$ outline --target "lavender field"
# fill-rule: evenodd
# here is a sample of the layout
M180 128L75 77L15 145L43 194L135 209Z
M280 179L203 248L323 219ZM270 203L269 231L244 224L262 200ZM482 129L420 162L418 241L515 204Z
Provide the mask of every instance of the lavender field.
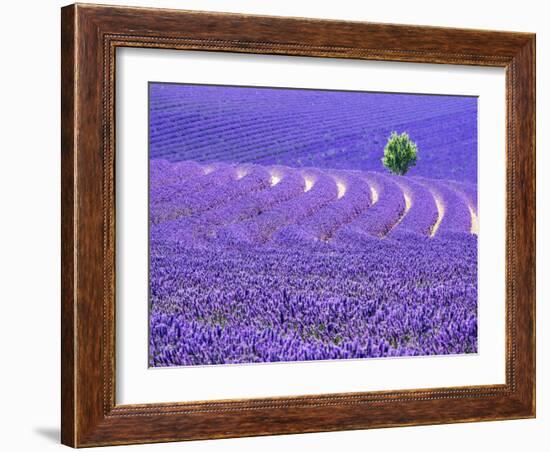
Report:
M181 85L151 83L150 88L150 191L149 195L150 249L150 325L149 364L153 367L477 353L477 99L465 97ZM391 131L406 131L419 147L419 161L404 177L391 174L381 163L384 147Z

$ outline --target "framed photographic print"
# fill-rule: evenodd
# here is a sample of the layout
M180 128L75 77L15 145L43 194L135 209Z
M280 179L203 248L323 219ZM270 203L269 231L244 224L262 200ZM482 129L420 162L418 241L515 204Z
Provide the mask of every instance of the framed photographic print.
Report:
M77 447L522 418L535 417L535 38L534 34L75 4L62 9L62 443Z

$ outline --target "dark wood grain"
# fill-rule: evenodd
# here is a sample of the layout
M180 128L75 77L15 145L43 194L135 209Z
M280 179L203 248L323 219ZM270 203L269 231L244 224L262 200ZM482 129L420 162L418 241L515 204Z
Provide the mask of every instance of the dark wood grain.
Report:
M62 439L63 443L75 447L367 428L534 417L535 413L535 38L534 34L240 15L77 4L62 8ZM118 406L115 402L115 190L114 87L115 49L123 46L380 60L506 67L507 138L506 299L506 383L502 385L221 401Z
M61 432L61 439L64 444L76 444L74 423L75 419L75 406L76 388L74 383L75 369L74 352L75 336L74 319L75 313L74 278L74 252L75 248L74 233L75 220L74 213L74 187L75 127L74 84L76 71L74 53L75 47L74 8L62 8L61 51L61 67L62 75L61 90L62 94L61 103L62 118L61 145L61 254L62 261L61 282L61 386L62 395L61 402L61 410L63 418Z

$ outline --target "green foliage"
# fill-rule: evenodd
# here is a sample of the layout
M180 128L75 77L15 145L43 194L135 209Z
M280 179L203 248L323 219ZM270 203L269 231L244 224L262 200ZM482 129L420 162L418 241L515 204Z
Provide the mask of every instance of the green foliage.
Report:
M401 175L406 174L410 167L415 166L417 161L417 147L415 143L411 141L407 133L403 132L400 136L396 131L392 132L384 149L384 157L382 158L382 162L387 169L396 174Z

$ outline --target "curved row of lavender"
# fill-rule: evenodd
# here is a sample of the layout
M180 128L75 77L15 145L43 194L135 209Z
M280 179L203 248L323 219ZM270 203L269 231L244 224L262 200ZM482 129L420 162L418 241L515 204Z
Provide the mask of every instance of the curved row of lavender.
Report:
M151 366L201 365L473 353L477 351L477 248L476 103L468 98L330 92L150 84L150 330L149 361ZM406 126L421 149L419 164L406 176L392 176L381 167L380 152L387 131Z

